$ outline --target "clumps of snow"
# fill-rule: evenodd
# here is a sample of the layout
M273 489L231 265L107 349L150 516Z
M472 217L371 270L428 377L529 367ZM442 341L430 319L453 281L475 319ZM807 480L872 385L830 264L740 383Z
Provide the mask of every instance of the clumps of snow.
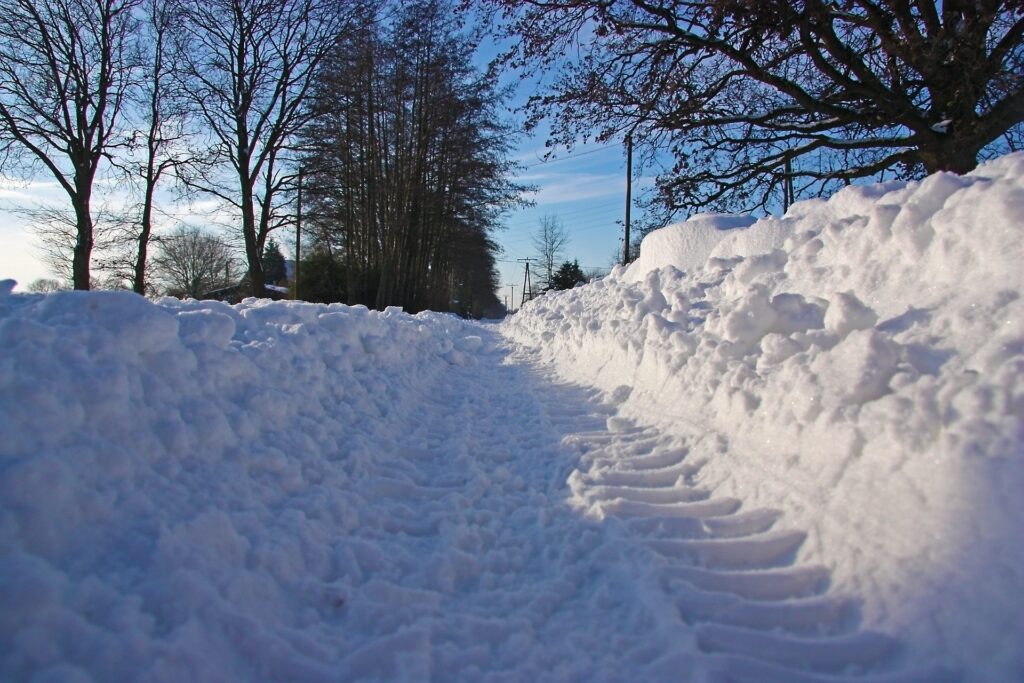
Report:
M1024 154L1014 154L986 164L965 177L942 172L918 182L849 187L829 199L796 203L783 218L702 216L652 233L644 240L639 261L585 287L536 298L502 328L511 338L537 349L567 379L601 386L634 419L687 434L717 433L729 444L725 453L709 453L701 481L721 492L785 510L794 524L815 530L802 558L831 566L836 589L860 596L866 626L908 636L916 657L964 666L973 681L1014 680L1024 669L1017 635L1024 632L1024 548L1017 541L1024 512L1024 277Z
M389 564L383 549L351 536L353 529L400 522L401 506L376 506L364 487L388 461L376 448L387 448L389 415L414 415L452 361L451 337L460 338L460 361L467 362L483 341L462 331L465 324L449 316L370 312L366 308L248 300L239 305L166 299L155 304L127 292L69 292L46 295L12 295L8 286L0 295L0 676L4 680L332 680L379 675L378 664L347 660L383 622L376 615L351 630L337 627L354 578Z
M751 226L755 222L751 217L716 214L698 214L681 223L672 225L653 232L642 241L639 257L623 277L632 282L642 278L649 271L668 265L687 271L701 267L714 248L728 235L728 231Z

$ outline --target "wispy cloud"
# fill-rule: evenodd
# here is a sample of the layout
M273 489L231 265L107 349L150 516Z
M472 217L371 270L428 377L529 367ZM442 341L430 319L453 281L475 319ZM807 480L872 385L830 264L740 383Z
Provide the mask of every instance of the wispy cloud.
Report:
M526 180L538 185L540 189L531 198L539 205L568 203L624 195L625 179L618 174L586 174L574 173L567 174L536 176L536 180Z
M30 202L43 203L51 203L57 200L66 200L66 195L60 186L56 181L25 180L0 176L0 201L15 203L26 203Z

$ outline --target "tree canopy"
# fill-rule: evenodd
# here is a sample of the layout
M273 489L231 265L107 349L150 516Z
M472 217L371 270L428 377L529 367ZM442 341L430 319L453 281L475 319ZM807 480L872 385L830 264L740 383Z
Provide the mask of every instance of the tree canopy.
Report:
M552 277L549 284L549 288L555 290L560 290L571 289L578 284L587 282L587 278L580 267L577 260L572 262L564 261Z
M521 188L509 181L513 165L506 160L512 132L503 122L499 110L502 97L493 74L479 73L470 63L475 46L463 33L449 2L421 0L394 5L385 21L378 10L367 7L353 30L342 35L318 74L315 114L303 133L307 152L303 162L311 212L308 220L317 240L343 258L347 303L380 308L394 304L416 312L425 308L479 315L497 308L494 231L503 212L518 201Z
M769 205L791 179L796 195L823 193L852 180L887 173L909 176L941 170L967 172L987 155L1020 147L1024 114L1024 17L1021 0L946 1L904 0L478 0L498 17L505 36L515 40L504 62L530 70L555 73L549 89L531 98L528 108L533 123L550 116L554 141L570 144L593 133L602 141L628 134L649 153L664 149L675 163L659 177L660 199L671 209L750 209Z

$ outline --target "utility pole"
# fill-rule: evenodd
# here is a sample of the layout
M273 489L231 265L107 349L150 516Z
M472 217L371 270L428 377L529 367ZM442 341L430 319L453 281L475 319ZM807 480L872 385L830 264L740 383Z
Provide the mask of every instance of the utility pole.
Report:
M785 177L783 187L784 195L783 208L784 214L792 204L795 203L795 195L793 187L791 159L787 157L784 163L784 169Z
M623 265L629 264L630 260L630 243L631 199L632 159L633 153L633 143L632 132L626 136L627 155L626 186L626 200L624 230Z
M515 285L511 283L507 283L507 286L510 287L511 293L511 298L508 300L510 301L512 306L514 306L514 300L515 302L514 293L514 289L516 285ZM509 313L514 313L514 311L510 310Z
M522 259L516 259L520 262L525 262L524 281L521 306L533 298L532 282L530 276L530 263L535 259L529 258Z
M301 239L302 211L303 167L300 165L298 173L297 200L296 230L295 239L294 281L293 290L293 300L299 300L300 265L301 259Z

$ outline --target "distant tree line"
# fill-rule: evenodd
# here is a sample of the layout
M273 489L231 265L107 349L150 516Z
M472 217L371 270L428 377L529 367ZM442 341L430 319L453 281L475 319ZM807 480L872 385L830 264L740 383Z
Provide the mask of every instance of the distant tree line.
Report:
M512 167L506 159L511 134L497 110L502 99L493 74L479 74L469 62L475 47L463 36L451 5L434 0L403 3L383 22L380 8L364 8L327 57L316 85L314 115L304 132L304 175L319 267L306 269L310 276L323 279L324 266L344 272L344 301L380 308L397 304L409 310L450 310L477 315L497 308L494 244L490 236L502 211L517 202L522 189L508 180Z
M93 286L94 250L101 248L100 268L143 294L159 279L166 288L171 252L190 240L192 252L216 254L211 272L228 273L217 239L185 227L156 241L158 185L168 181L182 197L213 199L237 221L233 234L244 252L244 275L253 294L262 295L269 281L264 258L272 231L296 226L300 177L307 197L305 226L313 237L309 273L325 296L377 307L392 305L479 313L496 305L493 230L501 213L517 201L520 189L510 182L509 134L496 109L501 97L492 74L477 73L469 62L476 45L466 38L446 0L376 3L345 0L13 0L0 6L0 170L15 176L50 175L68 196L71 211L53 218L52 240L77 290ZM130 190L137 204L111 212L95 203L101 177ZM210 277L192 277L185 291ZM156 279L147 269L162 268Z
M606 141L631 135L644 159L659 151L674 161L658 178L659 204L668 211L758 209L777 201L829 192L855 179L886 176L906 178L942 170L965 173L989 156L1024 147L1024 5L1016 0L481 0L465 0L498 24L500 36L511 46L503 62L544 78L545 87L531 99L528 108L532 123L550 120L552 141L570 145L589 136Z

